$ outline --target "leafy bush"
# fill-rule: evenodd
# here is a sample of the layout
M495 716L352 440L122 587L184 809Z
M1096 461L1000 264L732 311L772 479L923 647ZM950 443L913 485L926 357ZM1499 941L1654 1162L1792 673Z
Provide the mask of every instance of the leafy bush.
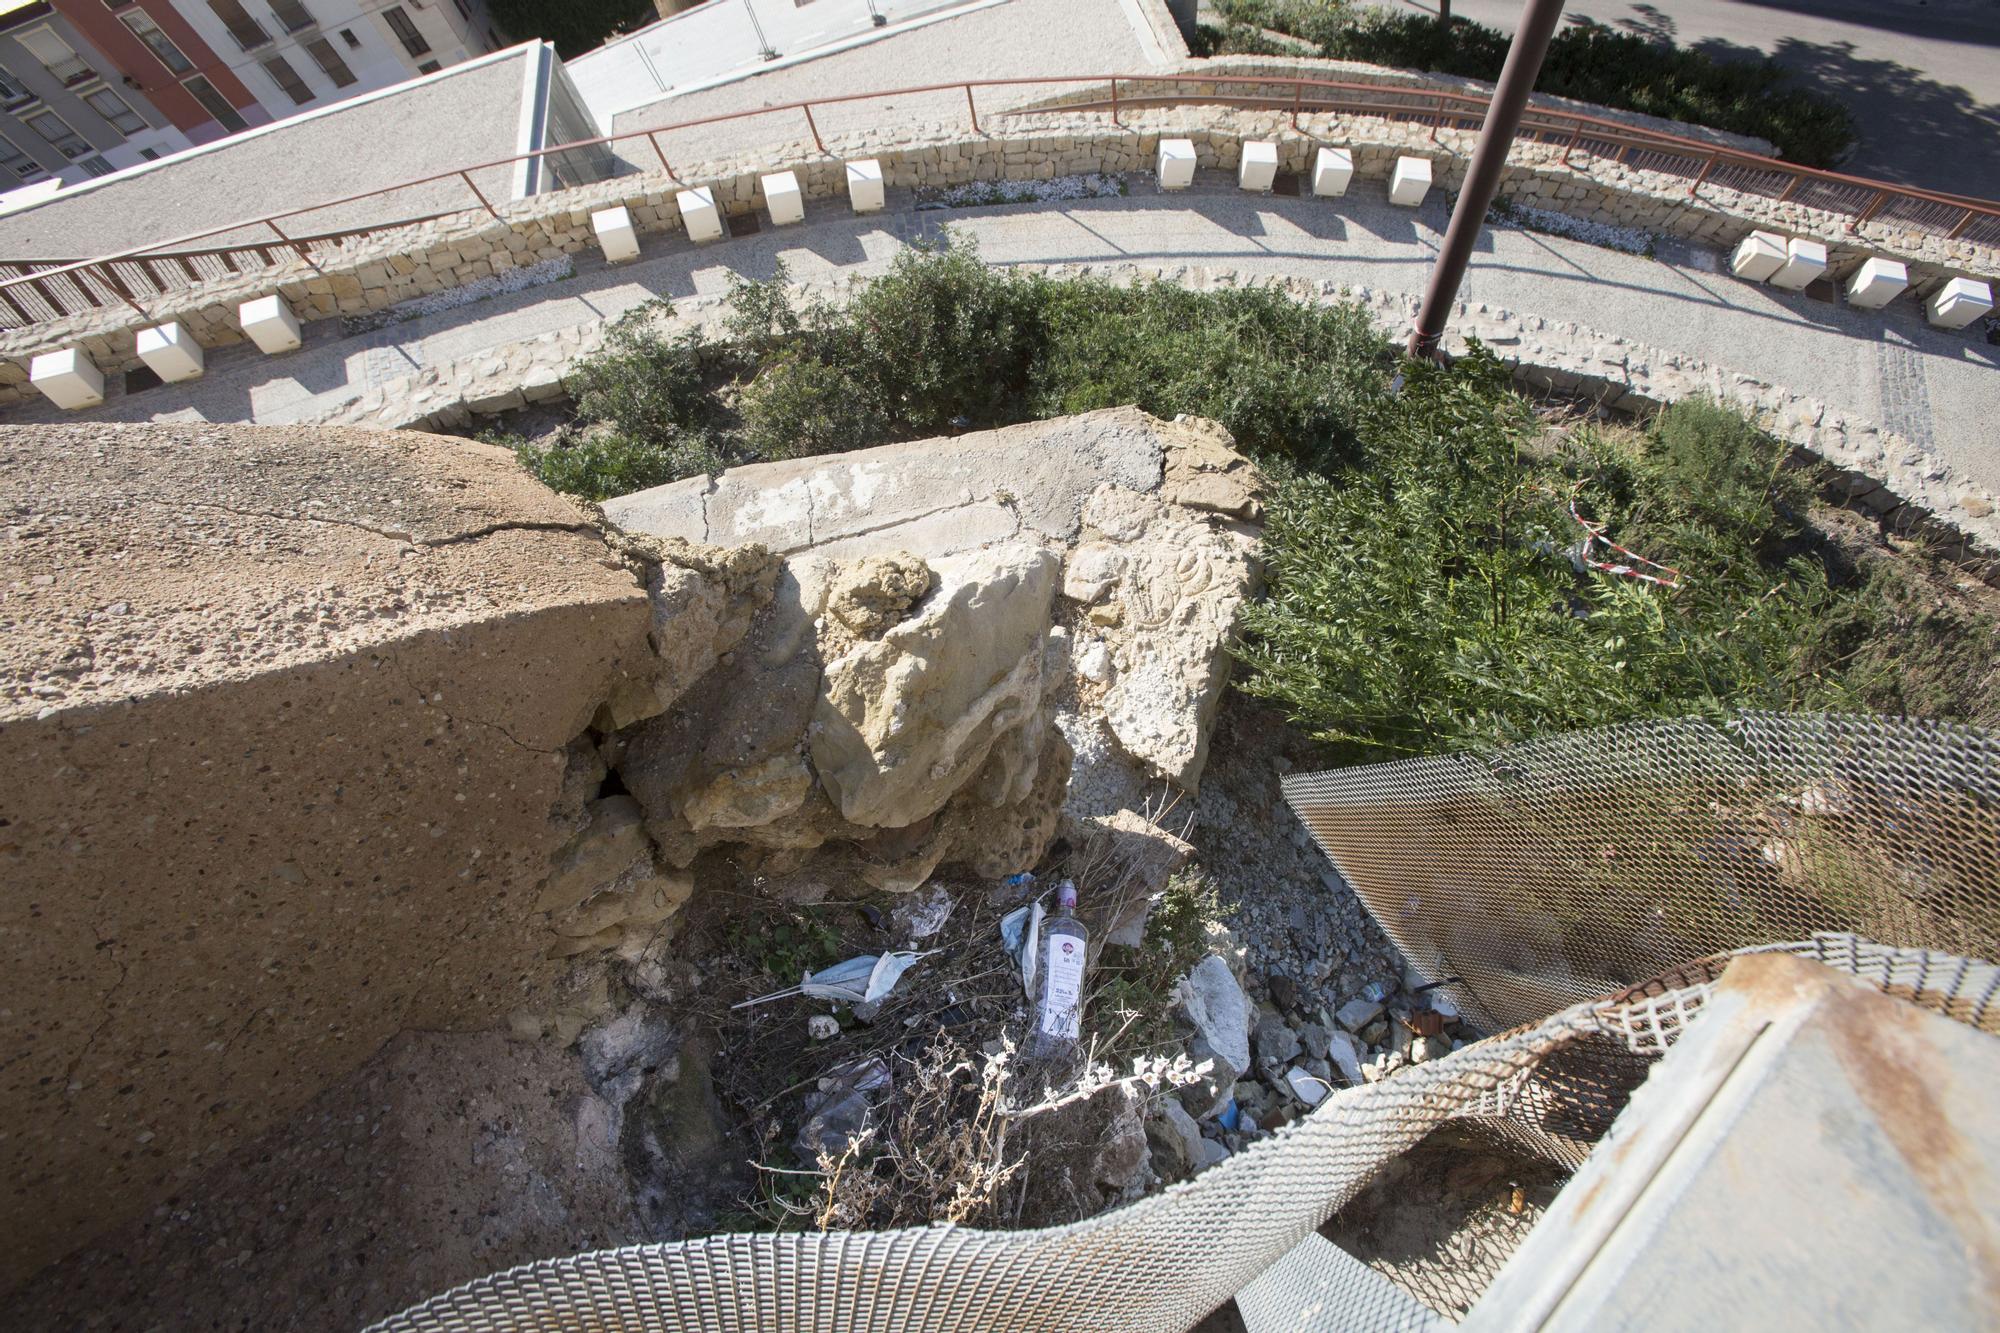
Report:
M521 439L510 443L524 467L550 488L597 502L694 475L717 471L728 464L707 438L700 435L677 436L662 442L648 442L611 432L562 432L545 444Z
M1811 167L1831 167L1852 147L1857 133L1851 113L1839 101L1811 90L1787 86L1788 73L1771 60L1721 60L1695 49L1676 47L1584 21L1564 28L1552 41L1535 87L1540 92L1771 140L1782 157ZM1328 57L1482 79L1497 80L1510 40L1500 30L1460 19L1444 25L1428 15L1307 0L1236 0L1223 11L1230 24L1220 38L1220 49L1234 53L1270 53L1274 48L1263 28L1305 36Z
M505 440L526 468L551 488L595 501L727 467L730 457L719 434L726 418L714 391L725 361L725 350L709 345L695 329L669 336L659 326L672 307L662 300L636 307L608 326L604 349L579 363L568 378L578 420L542 443L516 438Z
M1164 282L1128 287L1012 274L984 267L973 247L950 242L901 252L885 275L856 292L845 306L794 297L782 268L768 281L734 283L725 322L726 344L663 331L664 302L640 307L611 326L603 350L582 362L569 379L582 432L571 432L531 464L550 484L601 498L600 489L681 467L683 476L730 462L803 456L1134 403L1162 417L1191 412L1223 421L1247 447L1320 467L1352 457L1360 404L1382 380L1390 347L1363 310L1302 304L1268 288L1197 293Z
M1262 455L1288 458L1305 467L1327 467L1352 457L1362 402L1380 390L1390 346L1365 311L1355 306L1308 306L1268 287L1196 293L1165 282L1122 288L1103 283L1039 283L1042 348L1030 375L1030 415L1044 418L1133 402L1164 419L1184 412L1214 418L1227 426L1245 448Z
M1632 458L1606 433L1582 428L1568 457L1538 460L1521 448L1536 428L1497 360L1477 351L1450 370L1414 368L1400 398L1384 401L1365 424L1373 450L1366 466L1344 480L1296 472L1280 479L1265 531L1267 601L1245 610L1247 691L1277 701L1312 734L1363 755L1490 747L1547 732L1650 716L1849 702L1846 687L1817 670L1819 625L1837 600L1820 565L1804 559L1759 558L1789 527L1777 503L1751 480L1777 448L1768 442L1746 461L1722 452L1746 430L1740 417L1697 407L1650 432ZM1583 533L1568 511L1573 488L1624 545L1666 534L1687 578L1669 591L1575 565L1570 552ZM1674 487L1708 484L1712 496L1690 499ZM1620 484L1604 485L1598 473L1616 461Z
M680 434L714 429L720 414L711 390L711 379L722 361L722 352L708 344L697 329L670 336L660 330L659 321L672 313L671 304L656 299L634 308L608 326L604 349L579 363L567 380L580 419L608 423L620 434L640 441L661 441Z

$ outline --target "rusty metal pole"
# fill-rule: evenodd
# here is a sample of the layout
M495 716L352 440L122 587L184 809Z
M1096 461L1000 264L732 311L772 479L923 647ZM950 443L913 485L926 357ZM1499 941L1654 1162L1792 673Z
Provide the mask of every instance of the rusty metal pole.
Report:
M1411 358L1433 358L1444 334L1449 309L1455 299L1506 162L1506 158L1563 9L1563 0L1526 0L1425 294L1406 351Z

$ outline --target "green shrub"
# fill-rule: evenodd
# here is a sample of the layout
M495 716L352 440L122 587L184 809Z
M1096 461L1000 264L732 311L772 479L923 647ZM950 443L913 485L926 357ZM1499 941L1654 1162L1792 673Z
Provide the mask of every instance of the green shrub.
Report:
M1650 716L1842 700L1844 692L1805 670L1830 593L1823 572L1806 560L1770 567L1756 557L1751 515L1727 529L1708 528L1692 513L1681 517L1688 581L1670 591L1602 572L1579 573L1569 554L1582 533L1568 512L1570 483L1558 461L1536 461L1521 450L1536 429L1524 403L1507 389L1505 368L1477 350L1449 371L1415 367L1398 398L1383 401L1365 423L1372 450L1366 466L1344 480L1294 472L1279 480L1265 531L1266 601L1245 610L1247 691L1276 701L1313 734L1362 756L1490 747L1541 733ZM1654 479L1709 456L1703 446L1628 464L1629 476L1646 503L1660 502ZM1612 445L1585 432L1581 458L1602 460ZM1637 540L1614 524L1614 538Z
M1588 479L1581 496L1591 517L1609 523L1668 565L1683 559L1716 561L1736 556L1764 561L1779 559L1795 542L1811 498L1808 474L1785 467L1792 448L1755 426L1735 410L1704 397L1674 404L1658 414L1632 445L1595 430L1576 433L1574 466Z
M608 326L603 350L579 363L566 380L580 420L609 424L619 434L638 442L664 443L675 435L713 430L721 414L711 388L723 355L692 328L670 337L659 328L659 321L673 312L668 302L655 300L634 308Z
M842 361L816 356L800 348L774 354L744 390L739 405L743 423L743 442L748 452L758 458L775 459L847 451L893 440L901 433Z
M651 443L612 432L572 431L561 433L545 444L521 439L512 446L523 466L550 488L596 502L703 473L719 472L728 462L707 436L686 433Z
M923 434L946 430L959 420L976 428L1019 419L1019 398L1036 353L1036 307L1046 285L1036 278L1017 278L983 265L974 246L955 242L948 231L942 245L913 247L898 254L887 273L863 289L849 305L848 324L853 336L841 349L853 357L852 371L871 399L900 432Z
M1161 417L1193 412L1223 421L1247 448L1319 466L1351 455L1359 404L1380 383L1390 348L1365 312L1351 306L1311 306L1264 288L1199 293L1164 282L1125 287L1094 281L1058 282L986 268L971 245L948 243L901 253L887 274L858 293L844 310L817 301L796 309L779 276L735 289L728 327L752 375L739 396L740 446L751 457L779 457L844 450L892 441L1133 403Z
M1164 281L1125 288L1097 282L1073 282L1041 287L1042 353L1030 376L1030 416L1045 417L1133 403L1164 419L1186 412L1219 420L1253 453L1322 468L1352 457L1361 404L1380 388L1391 349L1366 312L1357 307L1306 305L1267 287L1196 293Z

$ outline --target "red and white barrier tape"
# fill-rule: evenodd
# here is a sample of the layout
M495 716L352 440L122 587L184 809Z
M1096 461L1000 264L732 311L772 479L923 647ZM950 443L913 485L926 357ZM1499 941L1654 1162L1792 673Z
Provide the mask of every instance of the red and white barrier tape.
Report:
M1581 486L1579 481L1568 499L1569 514L1585 532L1579 559L1589 568L1614 575L1640 580L1671 589L1681 587L1686 577L1676 569L1648 559L1607 538L1601 525L1594 524L1582 516L1577 507L1577 494ZM1625 561L1603 561L1592 558L1592 548L1598 544L1625 557ZM1657 570L1658 574L1646 572L1646 569Z

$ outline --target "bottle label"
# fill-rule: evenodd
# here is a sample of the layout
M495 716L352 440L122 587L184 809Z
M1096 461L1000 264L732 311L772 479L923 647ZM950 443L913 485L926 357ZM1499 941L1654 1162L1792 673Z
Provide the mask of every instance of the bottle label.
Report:
M1045 1035L1072 1040L1078 1037L1080 1029L1080 1012L1086 952L1085 940L1069 935L1050 935L1044 961L1043 999L1040 1016L1040 1029Z

